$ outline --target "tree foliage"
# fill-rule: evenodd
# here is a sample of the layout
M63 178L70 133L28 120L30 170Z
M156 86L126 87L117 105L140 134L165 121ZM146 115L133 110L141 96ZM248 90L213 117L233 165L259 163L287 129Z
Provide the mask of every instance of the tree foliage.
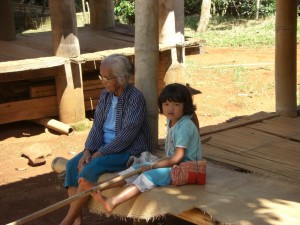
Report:
M212 16L226 17L245 18L254 18L256 13L256 0L212 0L211 12ZM114 0L115 8L115 14L118 20L123 23L134 24L135 18L135 0ZM260 0L259 16L266 17L274 14L276 10L276 0ZM200 13L203 0L184 0L185 4L185 15L188 16Z

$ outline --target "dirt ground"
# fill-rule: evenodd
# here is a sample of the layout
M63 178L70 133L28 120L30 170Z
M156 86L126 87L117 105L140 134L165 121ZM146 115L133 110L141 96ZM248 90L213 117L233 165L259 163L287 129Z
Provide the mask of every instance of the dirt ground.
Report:
M8 124L0 125L0 224L6 224L22 218L67 198L65 189L56 190L57 175L51 170L51 163L54 158L61 156L69 159L79 152L83 147L88 131L75 132L68 136L54 132L31 122L19 122ZM274 74L274 62L275 52L274 48L264 49L226 49L206 48L204 54L187 57L187 73L189 77L191 86L203 93L193 97L197 107L197 114L199 118L201 127L226 121L238 116L249 115L261 111L275 111ZM21 156L24 149L35 144L49 149L53 152L46 159L46 164L34 167L28 165L28 160ZM97 224L132 224L131 220L124 221L116 218L96 215L84 210L84 224L92 225ZM66 206L25 224L58 224L67 212L68 206ZM168 216L155 224L189 224L182 221L173 222ZM159 138L165 137L164 118L160 117ZM235 66L227 66L233 64Z

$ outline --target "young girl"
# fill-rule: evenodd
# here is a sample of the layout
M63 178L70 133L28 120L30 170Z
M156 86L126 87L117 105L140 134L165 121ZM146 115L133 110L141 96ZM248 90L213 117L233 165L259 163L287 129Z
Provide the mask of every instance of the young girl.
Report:
M158 186L163 186L170 185L171 181L170 173L172 166L184 161L191 161L200 160L202 157L201 142L198 130L192 121L191 118L197 108L193 104L192 98L190 93L186 86L176 83L167 85L162 91L158 99L159 112L166 116L167 120L167 128L168 130L165 145L165 149L167 157L165 160L159 162L153 166L149 164L143 164L135 165L124 171L119 173L119 175L123 175L138 168L142 168L143 174L133 176L109 186L108 188L122 186L128 184L127 188L118 194L110 198L107 198L101 194L101 191L97 191L91 194L95 200L101 203L107 212L111 212L116 206L133 197L143 192ZM90 189L96 186L97 184L88 181L83 178L79 178L79 185L86 190Z

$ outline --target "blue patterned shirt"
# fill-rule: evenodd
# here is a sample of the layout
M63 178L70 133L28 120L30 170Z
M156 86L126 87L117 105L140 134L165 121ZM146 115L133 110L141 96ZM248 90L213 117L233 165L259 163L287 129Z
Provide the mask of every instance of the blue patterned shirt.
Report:
M90 131L87 139L85 143L85 148L90 150L92 152L100 151L102 155L106 155L126 151L135 156L139 156L142 151L151 151L151 131L147 120L146 103L143 95L141 91L128 84L125 90L118 98L115 129L116 133L116 138L109 143L104 145L103 138L103 126L107 117L112 101L113 93L109 92L105 89L101 93L95 113L93 125Z

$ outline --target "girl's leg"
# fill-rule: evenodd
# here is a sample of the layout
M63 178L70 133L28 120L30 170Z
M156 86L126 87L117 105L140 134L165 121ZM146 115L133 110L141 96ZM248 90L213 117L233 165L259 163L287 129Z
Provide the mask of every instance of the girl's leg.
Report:
M101 203L107 212L111 212L116 206L124 202L141 193L141 191L134 185L130 185L125 189L117 195L110 198L106 198L104 195L103 197L100 190L99 190L93 193L92 194L93 198L98 202ZM88 190L98 185L96 184L88 181L84 179L81 179L80 185L84 190ZM123 181L124 185L125 184L127 182Z

